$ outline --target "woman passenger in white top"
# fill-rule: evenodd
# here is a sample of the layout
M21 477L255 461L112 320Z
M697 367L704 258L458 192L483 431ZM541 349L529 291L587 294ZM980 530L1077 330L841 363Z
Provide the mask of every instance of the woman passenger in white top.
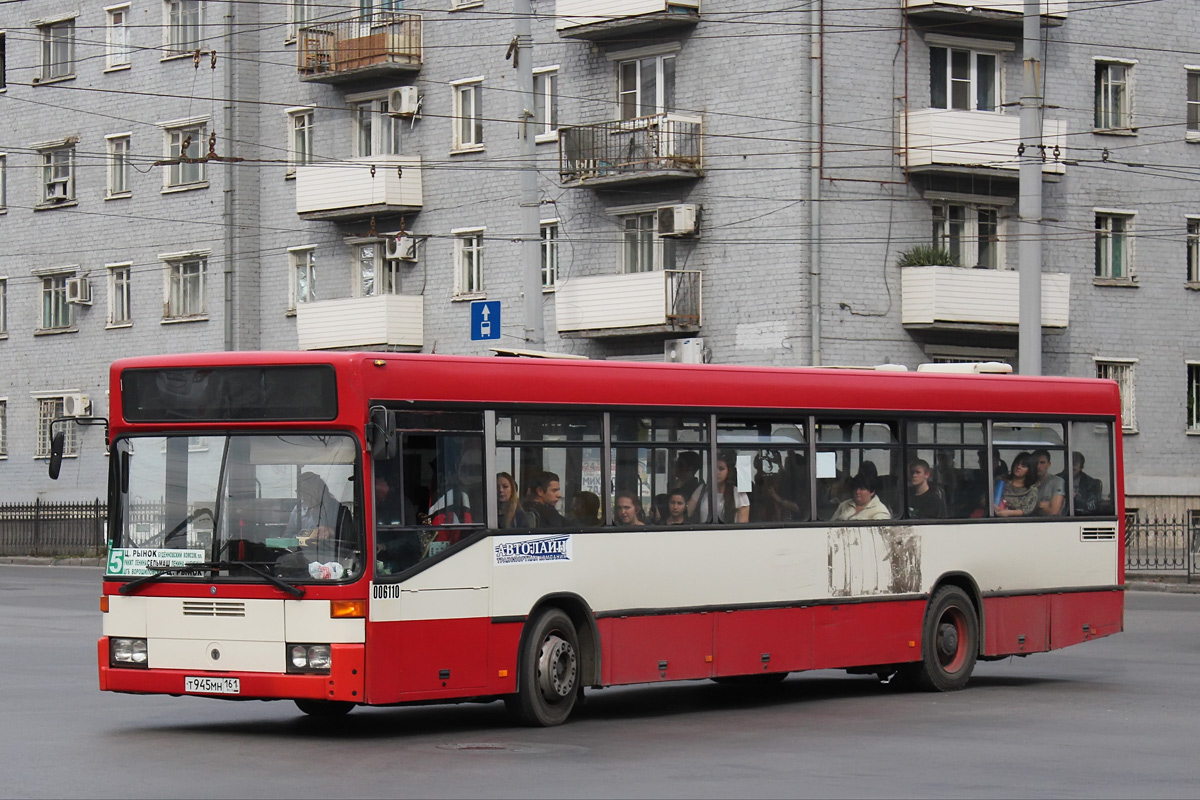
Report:
M723 523L744 523L749 521L750 502L747 493L737 491L737 475L736 454L731 451L721 451L717 456L715 473L716 477L717 503L716 521Z

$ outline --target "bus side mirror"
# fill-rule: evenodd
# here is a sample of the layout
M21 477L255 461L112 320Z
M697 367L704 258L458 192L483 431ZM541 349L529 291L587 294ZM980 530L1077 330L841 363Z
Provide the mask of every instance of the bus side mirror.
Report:
M60 430L52 435L51 440L50 456L48 468L49 472L49 477L53 480L57 480L60 473L61 465L65 444L65 432Z
M376 406L370 409L369 425L367 431L368 442L373 460L389 460L396 457L398 448L394 415L385 408Z

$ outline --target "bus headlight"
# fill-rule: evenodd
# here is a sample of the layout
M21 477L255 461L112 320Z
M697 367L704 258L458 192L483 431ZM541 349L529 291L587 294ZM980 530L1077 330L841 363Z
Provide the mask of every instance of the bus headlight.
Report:
M287 644L287 672L329 672L331 664L331 649L329 644Z
M148 655L147 640L143 638L134 638L112 637L110 641L110 665L125 667L146 667L148 663Z

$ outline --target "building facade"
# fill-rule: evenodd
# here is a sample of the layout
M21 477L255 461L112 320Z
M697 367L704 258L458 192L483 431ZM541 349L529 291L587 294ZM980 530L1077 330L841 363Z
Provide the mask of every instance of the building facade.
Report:
M746 11L670 0L533 0L534 103L527 109L514 56L513 8L490 0L444 0L411 8L396 0L366 0L358 6L177 0L81 4L76 0L38 0L0 8L0 501L102 496L107 459L101 429L72 427L61 481L44 477L50 418L67 410L107 414L107 368L112 359L132 354L233 349L381 349L488 355L491 347L525 348L520 175L537 169L545 342L535 348L598 358L676 359L770 365L865 364L1017 358L1018 167L1024 153L1042 161L1043 373L1116 378L1124 389L1127 503L1145 514L1200 512L1200 339L1193 330L1200 296L1200 25L1187 0L1148 3L1044 1L1041 34L1042 136L1021 150L1017 110L1022 90L1022 3L1008 0L830 0L801 6L768 0ZM500 301L500 340L471 340L471 301ZM533 115L535 164L523 157L521 112Z

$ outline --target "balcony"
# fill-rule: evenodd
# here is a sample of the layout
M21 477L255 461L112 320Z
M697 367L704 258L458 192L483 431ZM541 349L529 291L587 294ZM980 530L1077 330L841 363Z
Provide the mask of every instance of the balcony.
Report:
M697 331L701 324L701 275L700 271L666 270L628 274L573 278L560 283L556 293L557 332L565 338L595 338Z
M385 294L371 297L347 298L298 304L296 311L299 349L306 350L349 348L408 347L419 349L423 344L423 296Z
M672 114L660 114L647 117L562 128L559 136L560 178L567 185L605 188L658 181L696 178L702 176L702 119Z
M346 161L299 166L296 171L296 209L302 220L320 220L351 221L370 217L410 213L420 210L423 203L422 194L421 161L419 157L383 155L375 157L350 159Z
M976 174L1017 177L1020 161L1018 149L1020 143L1019 116L989 112L936 109L923 109L908 112L904 121L902 160L908 171ZM1065 171L1066 145L1065 121L1044 120L1042 141L1046 144L1042 174L1062 175Z
M555 11L558 18L556 27L561 37L595 41L694 25L700 20L699 0L558 0Z
M933 24L953 23L958 24L970 23L1019 30L1023 24L1024 0L904 0L904 8L909 17ZM1065 20L1068 8L1067 0L1041 0L1042 25L1046 27L1061 26Z
M948 266L927 266L901 268L901 304L902 323L906 328L939 331L995 330L1015 333L1019 320L1019 272L1015 270L972 269ZM1042 273L1042 328L1067 328L1069 319L1070 275L1063 273Z
M302 81L334 84L383 77L390 77L419 71L422 63L422 22L420 14L379 11L371 14L300 28L297 37L298 71Z

